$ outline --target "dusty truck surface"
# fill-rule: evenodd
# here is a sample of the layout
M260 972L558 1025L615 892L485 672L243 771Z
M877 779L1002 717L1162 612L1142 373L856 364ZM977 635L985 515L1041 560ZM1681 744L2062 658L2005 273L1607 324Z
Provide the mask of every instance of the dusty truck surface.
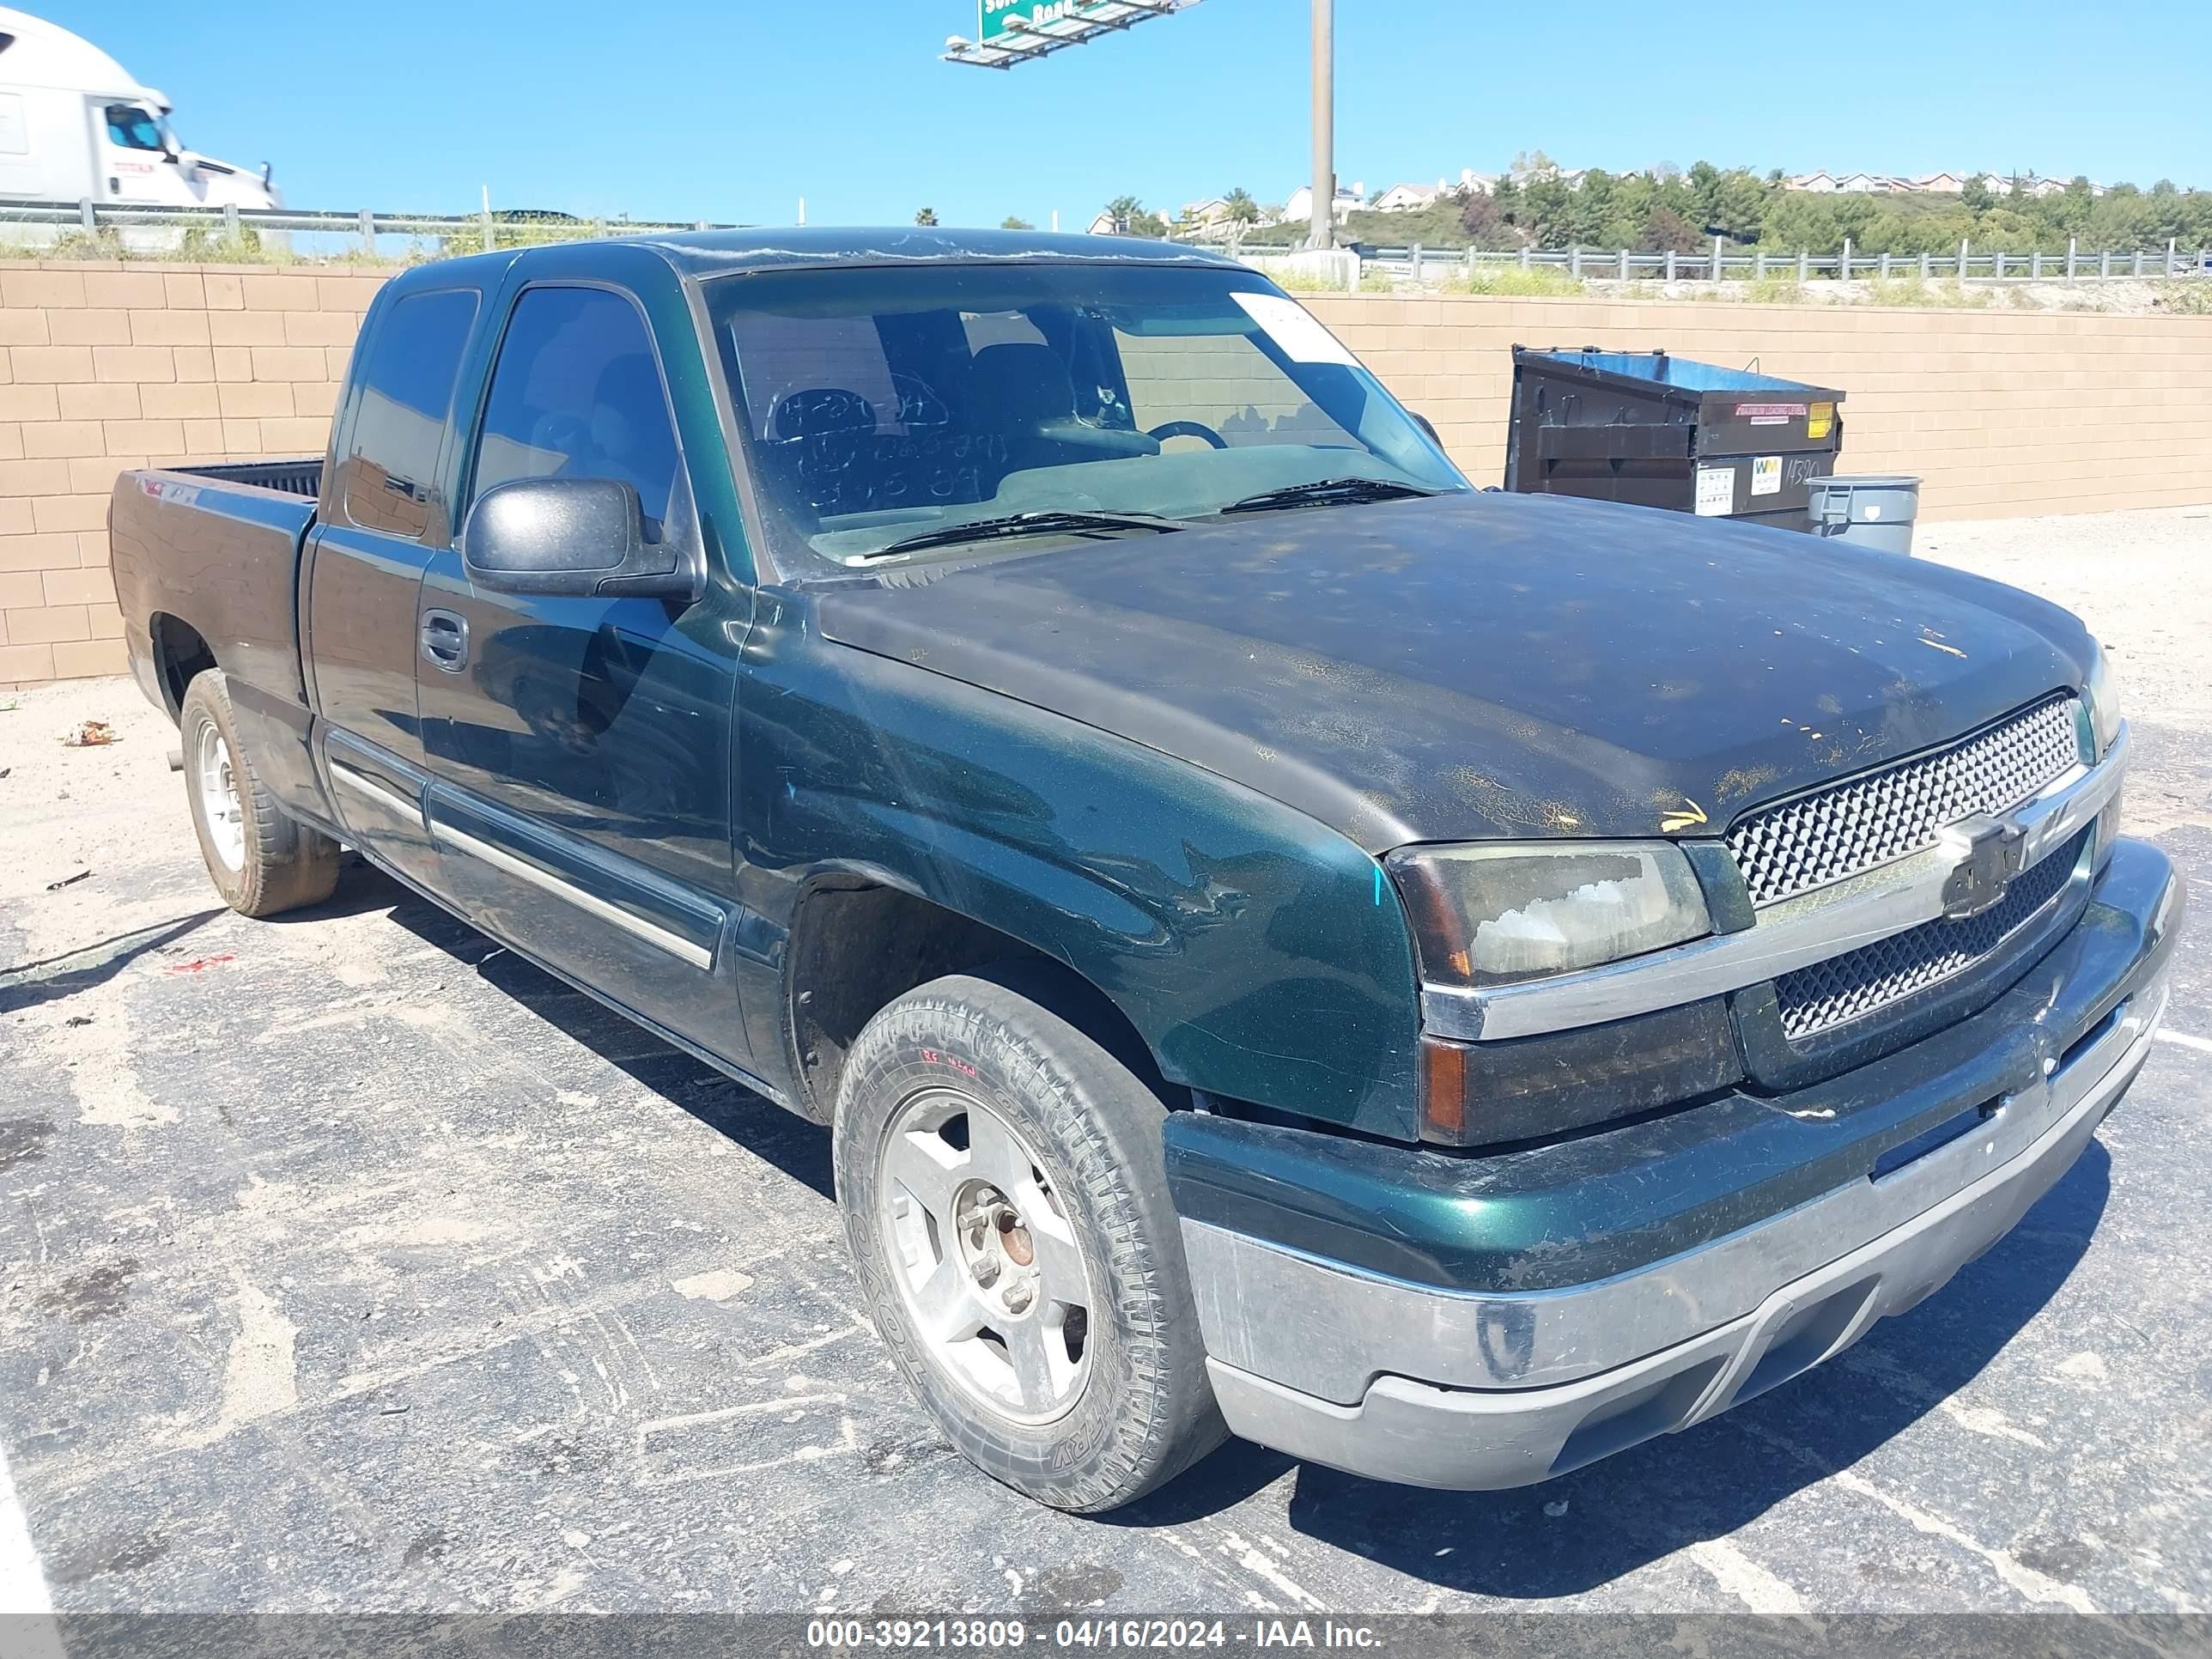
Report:
M1165 245L1018 234L798 231L550 246L424 266L389 283L368 315L324 460L125 475L111 529L135 675L181 726L190 808L214 883L237 909L264 916L328 895L343 846L659 1035L829 1129L855 1270L881 1338L948 1434L990 1474L1052 1505L1104 1510L1149 1492L1234 1433L1346 1470L1441 1487L1532 1483L1709 1417L1799 1374L1942 1285L2063 1175L2135 1077L2162 1012L2182 890L2160 850L2115 834L2129 740L2096 641L2065 611L1967 574L1756 527L1468 486L1428 430L1296 303L1249 269Z

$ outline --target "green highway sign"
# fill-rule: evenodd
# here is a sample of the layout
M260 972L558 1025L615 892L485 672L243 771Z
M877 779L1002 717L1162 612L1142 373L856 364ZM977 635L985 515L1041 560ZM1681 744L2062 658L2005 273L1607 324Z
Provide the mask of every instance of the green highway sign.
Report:
M1124 9L1111 0L979 0L979 44L987 45L1054 22L1090 21L1086 14L1115 13Z
M947 43L946 61L1006 70L1150 20L1171 15L1198 3L1200 0L977 0L978 38L972 42L955 37Z

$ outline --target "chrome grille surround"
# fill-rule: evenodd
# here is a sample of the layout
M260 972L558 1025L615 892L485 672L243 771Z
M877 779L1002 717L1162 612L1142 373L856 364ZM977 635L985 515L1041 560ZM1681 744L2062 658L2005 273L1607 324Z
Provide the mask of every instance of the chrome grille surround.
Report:
M1420 990L1423 1027L1432 1035L1462 1042L1493 1042L1603 1024L1778 980L1782 976L1943 917L1958 857L1939 836L1936 844L1820 890L1759 908L1750 925L1622 960L1530 981L1478 988L1424 983ZM2129 765L2133 737L2123 720L2093 765L2069 768L2028 799L1994 817L2022 838L2022 876L2097 823L2119 794Z
M2076 765L2086 764L2073 693L2051 698L1945 749L1904 761L1749 814L1728 830L1725 839L1757 907L1795 896L1935 846L1942 830L1976 813L1999 815L2027 800Z
M2000 902L1977 916L1959 920L1936 919L1865 946L1784 975L1774 982L1784 1036L1793 1044L1873 1014L1985 961L2056 899L2073 874L2094 829L2082 829L2035 865L2015 876Z

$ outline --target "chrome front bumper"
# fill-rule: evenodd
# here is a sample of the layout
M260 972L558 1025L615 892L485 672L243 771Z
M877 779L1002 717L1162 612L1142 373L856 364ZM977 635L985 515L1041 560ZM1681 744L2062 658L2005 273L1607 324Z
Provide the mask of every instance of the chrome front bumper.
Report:
M1491 1489L1543 1480L1654 1436L1696 1424L1795 1376L1854 1342L1880 1318L1911 1308L2001 1237L2070 1166L2143 1064L2167 999L2166 963L2182 899L2171 876L2156 888L2129 895L2143 945L2126 972L2094 990L2112 1002L2081 1031L2048 1043L2039 1075L1984 1109L1978 1126L1887 1173L1859 1180L1694 1249L1598 1282L1528 1293L1437 1290L1326 1261L1188 1218L1182 1228L1216 1396L1233 1431L1300 1457L1407 1485Z

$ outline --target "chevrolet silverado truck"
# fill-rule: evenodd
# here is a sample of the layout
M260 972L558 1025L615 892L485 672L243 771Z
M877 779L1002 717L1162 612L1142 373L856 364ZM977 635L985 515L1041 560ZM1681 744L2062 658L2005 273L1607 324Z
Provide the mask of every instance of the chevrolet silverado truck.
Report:
M330 895L342 848L775 1103L828 1126L853 1262L875 1326L922 1402L983 1470L1050 1505L1101 1511L1133 1500L1235 1435L1382 1480L1468 1489L1540 1481L1774 1389L1943 1285L2061 1177L2137 1073L2162 1011L2183 891L2160 851L2115 833L2130 739L2096 641L2064 611L1971 575L1762 527L1470 487L1421 419L1263 276L1202 252L1121 239L811 230L640 238L454 259L398 276L371 307L322 460L133 472L115 488L111 540L137 680L180 725L191 816L216 887L255 917Z

